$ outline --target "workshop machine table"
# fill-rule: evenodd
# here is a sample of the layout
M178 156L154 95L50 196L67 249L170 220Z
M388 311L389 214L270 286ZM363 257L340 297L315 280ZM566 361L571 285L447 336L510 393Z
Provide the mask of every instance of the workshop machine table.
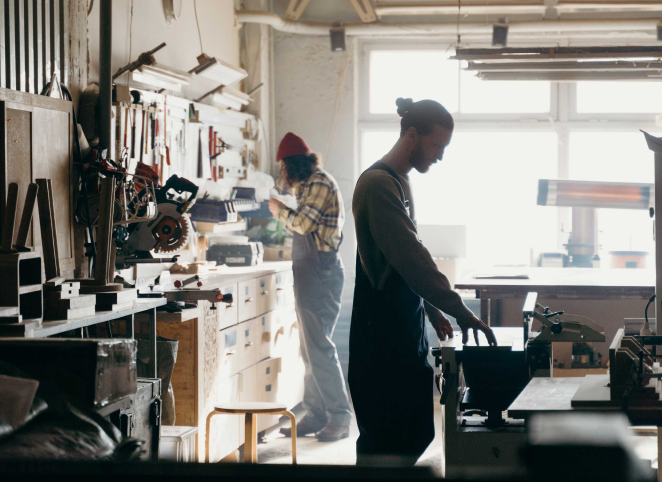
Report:
M591 375L594 386L590 391L594 404L585 403L582 408L572 407L571 403L585 379L581 377L565 378L533 378L508 409L509 417L517 419L527 419L535 414L577 411L621 411L620 403L610 402L609 386L609 375ZM626 412L633 425L654 425L658 427L662 426L662 408L650 407L645 409L633 407ZM658 460L662 460L662 430L658 429ZM662 481L662 472L658 465L658 481Z
M482 278L469 277L456 284L454 289L463 290L475 290L476 298L480 299L481 311L481 318L488 323L497 309L497 303L490 304L490 300L516 299L525 299L527 292L537 292L540 300L617 300L624 299L647 300L655 293L655 272L643 269L603 269L581 268L502 268L486 274L484 278L481 273L474 274ZM520 274L529 278L517 278Z

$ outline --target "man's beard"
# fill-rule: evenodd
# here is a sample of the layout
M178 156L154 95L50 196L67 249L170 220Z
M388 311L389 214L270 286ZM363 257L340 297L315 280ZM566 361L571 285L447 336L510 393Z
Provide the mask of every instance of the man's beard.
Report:
M420 142L412 152L409 158L409 162L411 166L419 172L424 173L428 171L429 167L425 165L423 152Z

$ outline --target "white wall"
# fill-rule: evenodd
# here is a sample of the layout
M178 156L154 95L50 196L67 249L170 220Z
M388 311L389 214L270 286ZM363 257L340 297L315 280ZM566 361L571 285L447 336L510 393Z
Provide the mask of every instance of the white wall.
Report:
M131 60L135 60L140 53L153 49L162 42L166 42L167 46L155 54L156 62L181 70L188 71L197 65L196 57L201 54L193 0L182 0L181 17L170 25L166 24L161 0L133 0L133 18ZM234 0L196 0L203 45L205 53L236 66L240 66L239 53L240 46L239 30L235 25L235 9ZM120 68L129 63L129 48L131 0L113 0L113 40L112 73ZM99 68L99 3L97 0L88 19L89 61L89 82L98 82ZM188 98L196 98L217 86L213 81L200 77L183 89L182 96ZM117 81L123 83L126 79L126 74Z
M303 137L313 150L321 154L325 169L335 177L340 187L346 210L345 238L340 250L347 272L347 280L344 299L352 300L356 245L353 218L351 212L351 203L357 175L357 114L355 94L356 42L352 40L347 40L347 51L339 53L331 52L329 38L285 34L276 32L274 36L275 147L287 132L291 131ZM344 88L339 90L344 75Z

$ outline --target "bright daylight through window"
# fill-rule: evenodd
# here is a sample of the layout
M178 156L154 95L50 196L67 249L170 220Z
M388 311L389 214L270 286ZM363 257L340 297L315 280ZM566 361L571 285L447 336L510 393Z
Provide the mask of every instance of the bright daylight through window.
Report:
M653 159L638 129L642 127L654 131L655 113L662 113L662 97L656 83L638 83L636 90L624 82L586 82L563 84L547 82L481 81L471 72L462 71L460 62L449 59L453 52L441 49L399 49L367 45L363 71L368 77L361 123L361 171L385 155L399 136L399 119L395 115L397 97L410 97L416 100L429 98L442 102L455 117L456 129L443 161L426 174L411 173L418 224L465 225L467 234L466 249L468 266L482 267L487 264L519 266L535 264L540 253L565 252L571 229L571 209L537 205L538 179L565 179L616 182L653 183ZM610 251L653 251L652 224L647 211L598 209L599 253L604 260ZM601 128L592 112L610 118L609 128Z

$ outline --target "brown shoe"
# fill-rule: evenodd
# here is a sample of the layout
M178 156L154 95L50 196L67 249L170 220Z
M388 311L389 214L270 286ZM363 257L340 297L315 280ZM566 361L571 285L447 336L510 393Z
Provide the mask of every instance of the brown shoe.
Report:
M319 422L315 420L310 417L304 417L301 421L297 423L297 428L296 432L298 437L300 437L315 433L324 427L324 424ZM291 427L284 427L280 429L280 433L287 437L291 437Z
M325 427L316 434L317 439L321 442L332 442L347 438L349 437L349 426L337 425L332 423L328 423Z

